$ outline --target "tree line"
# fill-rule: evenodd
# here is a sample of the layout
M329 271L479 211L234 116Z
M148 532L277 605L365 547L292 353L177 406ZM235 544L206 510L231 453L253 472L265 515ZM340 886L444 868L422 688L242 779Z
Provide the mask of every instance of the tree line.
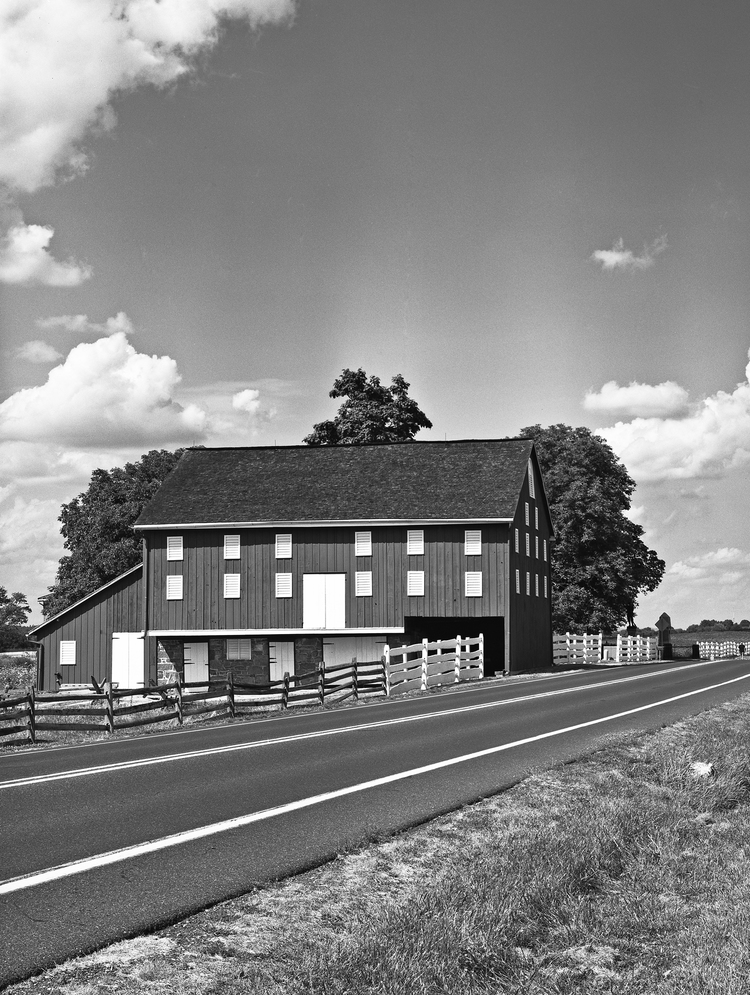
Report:
M666 565L642 540L643 529L626 517L636 483L606 442L586 428L558 424L543 428L538 424L523 428L517 437L534 440L556 535L552 547L552 612L555 631L613 631L633 616L640 594L656 589ZM178 451L153 450L123 467L94 471L87 489L62 507L59 518L66 553L59 562L56 579L42 600L44 617L50 618L142 560L141 542L132 528L136 518L183 454ZM433 425L409 393L409 384L399 373L387 387L363 370L344 369L333 385L330 397L343 399L334 419L315 424L303 441L312 446L411 442L419 431Z

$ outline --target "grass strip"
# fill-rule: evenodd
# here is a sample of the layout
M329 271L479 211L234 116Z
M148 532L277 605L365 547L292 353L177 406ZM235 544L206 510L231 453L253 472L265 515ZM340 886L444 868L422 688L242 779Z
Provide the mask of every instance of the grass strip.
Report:
M343 856L331 864L216 907L150 937L126 941L9 989L12 995L53 991L61 995L213 993L315 995L431 995L435 993L623 993L746 995L750 987L750 697L746 696L645 737L611 738L605 748L578 762L533 776L511 790L391 839Z

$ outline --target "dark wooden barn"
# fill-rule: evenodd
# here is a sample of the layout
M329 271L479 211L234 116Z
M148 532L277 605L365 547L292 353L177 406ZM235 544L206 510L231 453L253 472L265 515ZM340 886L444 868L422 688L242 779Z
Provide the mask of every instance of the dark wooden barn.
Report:
M124 652L114 635L139 633L145 646L136 683L168 679L178 672L190 681L232 673L240 680L261 682L314 669L322 658L329 663L379 659L386 644L485 634L485 673L548 669L551 665L550 515L532 441L515 439L330 447L266 447L188 450L141 515L135 527L144 538L143 574L130 572L35 630L43 645L45 684L62 671L66 684L123 673ZM60 642L76 642L76 663L60 663ZM118 607L129 591L131 614Z

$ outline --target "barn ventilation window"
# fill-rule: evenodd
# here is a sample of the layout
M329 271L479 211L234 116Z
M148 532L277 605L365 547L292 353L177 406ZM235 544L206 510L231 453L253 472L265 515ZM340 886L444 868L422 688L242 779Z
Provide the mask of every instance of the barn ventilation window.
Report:
M226 660L251 660L251 642L250 638L228 638L226 641Z
M543 540L543 557L546 562L548 557L547 547L547 539Z
M366 532L355 532L355 556L372 556L372 533L368 531Z
M407 530L407 555L424 555L424 530Z
M481 555L482 549L482 534L481 530L465 530L465 555Z
M292 597L292 573L277 573L275 577L275 594L277 598L288 598Z
M167 560L172 561L183 561L183 536L167 536Z
M240 560L240 535L224 535L224 559L229 560Z
M531 498L535 498L535 488L534 473L533 464L531 458L528 461L528 480L529 494Z
M538 560L539 556L539 537L535 535L535 556Z
M224 574L224 599L235 599L240 597L240 574L237 573Z
M545 598L548 598L548 579L546 575L545 575L543 579L544 595Z
M529 533L525 534L526 555L530 557L530 537Z
M183 577L180 575L168 575L166 581L166 596L167 600L183 600Z
M407 571L407 596L424 596L424 571L419 570L417 571Z
M278 559L289 559L292 555L292 534L277 534L275 542L275 557Z
M525 502L525 522L526 526L530 526L530 507L528 502Z
M59 644L59 666L74 666L76 662L76 640L61 640Z
M465 597L482 597L482 571L465 571Z
M539 528L539 512L538 507L535 507L535 512L534 510L535 518L535 529L538 530Z
M535 573L535 597L539 597L540 590L539 589L539 575Z
M365 597L372 596L372 571L357 571L355 574L355 595Z
M515 531L515 553L519 553L520 548L519 539L519 529L517 528L513 531Z
M517 568L515 571L515 578L516 594L520 594L520 572Z
M530 572L526 571L526 595L529 596L530 594Z

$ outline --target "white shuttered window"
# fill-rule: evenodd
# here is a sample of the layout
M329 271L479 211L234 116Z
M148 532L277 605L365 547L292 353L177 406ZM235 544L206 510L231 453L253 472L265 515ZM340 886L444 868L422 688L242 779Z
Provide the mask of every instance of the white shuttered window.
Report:
M76 662L76 644L75 640L61 640L59 646L59 666L74 666Z
M548 580L546 574L543 579L544 581L544 597L548 599Z
M526 595L530 597L530 572L526 571Z
M291 558L292 554L292 534L276 534L275 554L276 558L285 559Z
M407 555L424 555L424 530L407 530Z
M240 535L224 535L224 558L228 560L240 560Z
M247 660L251 659L251 642L250 638L228 638L226 642L227 646L226 656L227 660Z
M530 557L530 535L529 533L525 533L526 555Z
M519 554L519 529L515 528L515 552Z
M465 571L465 597L482 597L482 575L481 571Z
M540 592L539 589L539 575L535 573L535 596L538 597Z
M515 571L516 590L516 594L520 594L520 572L517 568Z
M407 596L424 596L424 571L407 571Z
M183 561L183 536L167 536L167 560L172 561Z
M224 574L224 597L228 599L236 598L240 598L240 574L237 573Z
M355 556L372 556L372 543L371 532L367 531L368 532L355 532Z
M528 527L530 523L530 510L529 503L525 501L525 523Z
M183 577L180 575L168 575L166 581L166 596L167 600L183 600Z
M367 597L372 595L372 571L357 571L355 574L355 595Z
M547 555L547 539L543 540L543 551L544 559L546 562L548 557Z
M275 594L277 598L285 598L292 597L292 573L277 573L275 579Z
M533 464L531 458L528 461L528 479L529 493L531 498L535 498L535 485Z
M481 530L465 530L465 555L481 555L482 549L482 535Z

